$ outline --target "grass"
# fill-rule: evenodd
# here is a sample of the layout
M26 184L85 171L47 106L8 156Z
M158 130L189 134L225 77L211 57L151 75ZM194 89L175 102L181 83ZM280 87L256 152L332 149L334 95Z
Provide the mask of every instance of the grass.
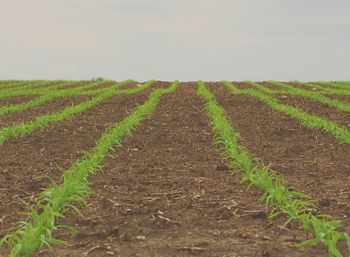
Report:
M16 230L2 239L2 244L7 243L10 250L10 257L15 257L19 255L29 256L37 251L41 247L46 246L50 248L55 244L63 243L62 241L55 239L53 234L58 228L62 227L57 224L58 219L63 218L67 211L73 210L80 214L80 212L75 205L86 206L85 198L92 193L89 187L89 175L93 174L102 168L103 159L108 155L109 150L113 147L122 147L122 137L129 134L140 122L151 114L159 103L160 97L164 94L174 92L178 86L178 82L174 82L169 88L163 89L157 89L151 93L147 101L143 104L137 107L131 114L115 125L107 130L97 142L95 147L74 163L70 169L65 171L62 178L63 182L60 184L52 180L52 185L41 193L38 198L38 203L36 207L33 207L28 211L29 221L20 222L21 226Z
M327 246L329 256L338 257L342 256L337 247L337 243L341 240L346 241L350 250L350 238L348 234L337 230L342 227L341 221L333 220L332 217L325 215L314 215L312 210L316 207L309 196L289 186L287 182L276 173L272 171L267 167L258 159L251 157L247 149L240 144L241 139L239 133L235 131L227 115L222 107L217 102L214 95L207 89L204 82L198 81L198 95L206 102L206 112L209 117L211 126L215 135L215 144L222 146L222 156L226 159L230 159L230 167L234 170L241 170L244 174L242 182L248 183L248 188L252 186L260 188L263 192L261 199L271 210L269 217L272 218L281 215L288 217L284 225L285 226L291 222L298 222L304 231L313 233L314 238L303 242L300 246L313 245L321 243Z
M43 128L52 123L59 122L71 118L77 114L85 111L103 102L109 98L115 95L122 94L132 94L140 92L144 90L153 85L156 81L149 81L139 87L131 89L121 90L118 91L113 89L105 90L99 95L91 99L79 104L70 106L66 108L61 111L46 115L40 116L29 122L16 124L0 129L0 147L7 141L12 138L20 137L29 134L34 130ZM125 82L121 82L116 86L120 86L125 84Z
M272 109L279 112L284 114L296 120L306 127L313 129L317 129L325 133L333 136L341 143L346 144L350 144L350 131L346 128L343 127L328 119L307 113L299 108L287 105L281 103L276 99L273 96L267 95L259 91L250 89L240 89L236 87L231 83L226 81L221 82L230 89L233 93L238 94L242 94L250 96L255 98L264 103Z

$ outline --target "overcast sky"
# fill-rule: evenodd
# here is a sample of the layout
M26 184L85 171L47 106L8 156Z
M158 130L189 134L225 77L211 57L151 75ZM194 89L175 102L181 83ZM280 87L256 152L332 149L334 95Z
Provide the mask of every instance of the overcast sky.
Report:
M182 80L264 80L268 79L285 80L350 80L350 0L151 0L0 0L0 79L88 79L98 76L118 80L131 78L142 81L150 79L171 80L177 79Z

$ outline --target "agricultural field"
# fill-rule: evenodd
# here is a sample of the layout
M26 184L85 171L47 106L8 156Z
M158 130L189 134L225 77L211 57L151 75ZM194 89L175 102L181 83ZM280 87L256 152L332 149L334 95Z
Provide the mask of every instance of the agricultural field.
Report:
M142 83L130 80L120 82L110 81L4 81L0 82L0 256L57 256L62 257L137 256L303 257L350 256L350 82L279 82L275 81L213 82L173 82L149 81Z

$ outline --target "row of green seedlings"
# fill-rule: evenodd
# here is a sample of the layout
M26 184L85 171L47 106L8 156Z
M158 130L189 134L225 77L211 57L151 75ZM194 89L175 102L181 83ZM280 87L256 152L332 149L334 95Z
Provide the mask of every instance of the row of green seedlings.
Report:
M23 87L12 89L4 89L0 90L0 99L5 99L11 97L17 96L34 95L40 95L51 94L58 90L62 89L62 91L66 90L68 94L71 90L72 93L77 92L76 89L81 91L93 88L103 83L110 82L111 84L111 81L96 82L92 83L88 83L79 87L74 88L69 88L70 86L82 84L82 82L78 81L72 81L54 82L56 81L48 83L44 82L30 84L28 87ZM96 91L96 95L102 91ZM44 89L40 87L45 86Z
M329 83L326 84L321 82L314 82L310 83L297 81L291 81L291 84L296 85L296 86L299 85L309 88L314 91L317 90L318 90L318 92L325 95L336 96L350 96L350 92L349 89L336 88L332 88L327 86Z
M328 82L315 82L321 85L335 89L346 90L350 90L350 82L342 81L332 81Z
M59 89L67 87L74 85L90 84L94 84L95 82L81 80L79 81L75 81L55 80L49 81L43 80L35 81L27 80L29 81L24 81L17 83L9 84L5 86L0 86L0 92L3 91L13 90L32 89L44 89L49 90L47 89L54 90ZM103 82L112 82L107 80Z
M311 129L317 129L325 133L333 136L341 143L346 144L350 144L350 133L349 129L345 128L330 120L326 118L311 114L297 107L287 105L280 103L277 99L270 95L265 94L262 92L252 89L239 89L233 84L226 81L221 82L235 94L241 94L250 96L255 98L262 102L274 110L282 113L296 120L304 126Z
M266 81L271 85L278 86L284 90L278 90L271 89L262 85L261 84L249 81L244 81L249 85L265 93L270 94L280 94L287 95L300 96L323 104L337 109L344 112L350 112L350 104L342 101L330 98L319 93L310 91L292 86L286 83L279 82L275 81Z
M10 113L19 112L34 108L40 106L44 104L52 101L57 98L84 94L84 90L90 89L99 86L106 82L95 82L90 84L74 88L70 88L62 90L51 90L47 93L43 94L36 98L28 102L3 106L0 107L0 117ZM128 80L121 83L112 83L112 85L102 91L98 90L97 94L107 90L117 89L121 86L134 82L133 80ZM73 85L72 84L69 81L69 85ZM66 86L68 83L65 83Z
M313 233L314 238L305 241L298 246L315 245L320 243L325 244L331 257L342 257L341 253L337 248L337 242L341 240L345 240L350 250L350 238L348 234L337 230L342 227L341 221L333 220L329 215L316 215L312 213L316 207L309 196L289 186L287 182L277 174L264 165L261 160L251 157L247 149L240 144L241 139L239 133L235 131L228 117L223 108L219 105L214 96L206 87L205 82L199 81L197 94L206 102L206 111L210 119L210 123L215 135L215 144L223 147L219 147L224 158L230 160L230 167L234 170L244 171L243 182L248 182L248 188L255 186L263 190L263 195L261 199L271 211L269 217L273 218L280 215L285 215L287 219L283 226L285 226L292 222L297 222L305 232Z
M47 246L52 249L52 245L64 242L54 238L54 232L58 229L67 227L58 225L58 219L63 218L66 213L70 210L76 211L78 215L82 215L76 205L87 206L86 199L92 192L89 187L89 176L102 169L102 164L110 149L122 146L122 138L126 135L130 134L140 122L153 113L159 102L161 96L175 91L179 83L176 80L170 87L163 89L156 89L150 94L148 99L144 104L140 105L128 116L121 121L108 129L96 143L96 146L73 164L70 169L66 170L63 174L61 183L53 181L51 186L43 191L38 197L36 206L31 208L28 214L29 218L24 221L20 222L21 226L16 230L3 238L0 243L0 248L4 243L8 244L10 251L10 257L23 256L28 256L36 252L40 247Z
M153 80L145 83L137 87L123 90L113 90L116 88L105 90L100 94L85 102L70 106L60 111L51 114L39 116L32 121L16 124L11 125L7 127L0 129L0 146L1 146L10 139L24 136L31 133L35 130L44 128L50 124L72 118L79 113L83 112L105 101L113 96L117 95L126 94L135 94L141 92L146 89L152 86L156 82ZM128 80L123 82L117 83L118 88L119 87L130 82Z
M50 91L59 89L68 86L70 86L81 82L71 81L37 81L39 82L33 81L28 81L28 82L22 85L14 87L10 87L2 88L0 90L0 99L2 99L13 96L27 95L36 94L39 92L42 94Z
M25 80L23 81L4 81L1 83L0 84L0 90L12 89L16 88L29 87L37 85L46 85L51 83L54 81L44 80ZM55 82L57 82L56 80Z

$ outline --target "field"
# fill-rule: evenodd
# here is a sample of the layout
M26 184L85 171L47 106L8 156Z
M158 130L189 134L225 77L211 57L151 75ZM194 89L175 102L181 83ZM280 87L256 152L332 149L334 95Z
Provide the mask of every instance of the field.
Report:
M260 257L349 256L350 242L350 82L259 82L170 82L150 81L143 83L129 80L120 82L110 81L0 81L0 256L194 256Z

